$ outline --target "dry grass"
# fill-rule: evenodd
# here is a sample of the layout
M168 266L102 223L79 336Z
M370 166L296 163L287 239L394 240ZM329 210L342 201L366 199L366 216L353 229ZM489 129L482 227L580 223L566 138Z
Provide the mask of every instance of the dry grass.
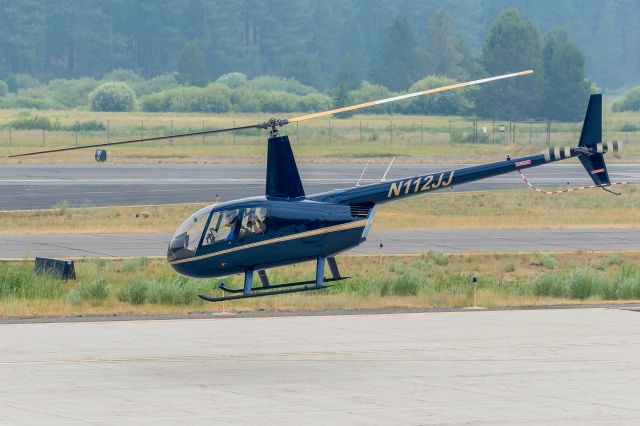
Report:
M485 229L528 228L637 227L640 223L640 191L637 185L630 185L623 188L624 195L616 197L599 190L588 190L556 196L546 196L527 189L491 191L474 193L436 193L398 201L380 206L374 221L374 230L415 229ZM172 232L189 216L205 204L155 206L87 208L65 208L20 212L0 212L0 233L10 234L77 233L139 233ZM608 213L593 215L594 209Z
M262 298L214 304L203 303L194 296L199 291L218 293L206 281L198 281L191 291L187 285L187 304L157 303L132 304L120 300L118 294L140 280L157 281L174 275L164 260L138 260L108 261L96 259L76 263L78 279L81 283L71 282L65 284L65 296L51 299L23 299L0 296L0 317L63 316L92 315L176 313L201 312L270 310L268 311L385 308L383 307L434 308L470 306L471 300L471 276L479 277L479 305L488 307L578 303L582 300L591 303L606 302L605 298L595 294L584 299L538 295L536 284L538 278L545 276L563 277L577 270L606 279L614 279L626 270L629 277L639 277L640 252L610 253L579 253L550 255L556 262L552 265L533 264L530 255L494 254L473 254L373 257L343 256L338 259L344 273L354 277L327 291ZM109 296L104 300L75 301L68 295L85 280L96 276L104 277L110 288ZM304 279L313 276L313 264L307 263L269 271L273 282ZM408 294L396 288L398 284L408 279L415 285L415 294ZM227 284L238 286L240 279L226 279ZM26 270L31 265L22 265Z
M340 162L361 161L366 158L374 162L386 162L390 156L398 156L398 162L462 162L471 163L495 160L508 152L513 156L525 155L540 152L546 145L546 123L534 124L530 129L528 124L516 124L516 144L508 143L506 133L496 132L496 143L474 144L461 142L470 138L473 123L460 117L437 117L386 115L357 115L348 119L321 119L283 128L294 144L295 153L300 162ZM131 162L264 162L266 132L257 130L227 134L192 137L173 141L149 142L139 145L115 147L111 149L110 161L122 163ZM172 122L174 133L197 131L206 128L220 128L263 121L270 114L189 114L167 113L106 113L82 111L38 111L32 113L68 125L81 121L95 120L109 124L110 141L171 134ZM640 145L633 142L640 136L640 132L620 132L621 126L640 122L640 113L606 114L604 121L605 139L627 141L623 157L610 155L609 162L621 161L631 162L640 160ZM0 146L5 155L41 149L43 144L42 131L13 131L10 147L8 128L0 129ZM38 156L14 160L0 159L0 162L91 162L93 151L67 152L44 157ZM569 123L553 125L552 143L560 146L575 145L580 128ZM44 148L71 146L77 142L74 132L45 132ZM78 135L78 144L93 144L107 141L107 132L89 132ZM20 115L18 110L0 110L0 126L6 125ZM480 133L485 126L491 133L493 122L479 122ZM453 145L450 139L450 120L452 125Z
M490 229L521 228L583 228L606 227L640 227L640 191L638 185L628 185L622 190L624 195L617 197L600 190L585 190L568 194L553 196L536 193L529 189L492 191L472 193L440 193L425 197L414 197L385 205L378 211L373 229L379 230L400 229ZM606 212L606 214L594 214L594 211Z

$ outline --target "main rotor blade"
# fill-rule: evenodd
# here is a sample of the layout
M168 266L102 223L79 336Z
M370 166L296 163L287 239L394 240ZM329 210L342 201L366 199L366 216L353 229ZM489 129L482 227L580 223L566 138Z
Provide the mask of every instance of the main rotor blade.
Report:
M225 132L230 131L257 128L264 128L264 123L220 129L203 131L188 133L146 138L105 143L85 145L39 151L19 154L9 155L8 158L22 157L40 154L45 154L90 148L106 147L110 146L128 144L162 140L166 139L179 138L201 135Z
M355 105L338 108L328 111L304 115L288 119L288 123L299 122L311 119L327 116L338 113L350 111L396 101L415 97L445 91L481 84L489 82L533 73L533 70L528 70L497 76L466 82L458 83L450 85L407 94L374 101L367 102Z

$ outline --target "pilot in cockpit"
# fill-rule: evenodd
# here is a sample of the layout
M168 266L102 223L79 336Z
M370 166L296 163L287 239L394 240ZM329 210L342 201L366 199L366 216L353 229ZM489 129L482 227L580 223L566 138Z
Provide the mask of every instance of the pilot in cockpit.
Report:
M238 214L238 210L233 210L225 213L223 218L224 222L224 226L228 228L228 233L226 237L227 240L230 240L233 236L233 231L235 227L237 219Z

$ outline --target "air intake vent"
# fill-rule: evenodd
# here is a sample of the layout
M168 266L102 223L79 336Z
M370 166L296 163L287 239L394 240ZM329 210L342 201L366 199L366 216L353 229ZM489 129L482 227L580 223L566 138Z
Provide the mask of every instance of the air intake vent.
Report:
M350 210L353 217L363 218L367 218L374 204L370 203L366 203L368 204L356 204L350 205Z

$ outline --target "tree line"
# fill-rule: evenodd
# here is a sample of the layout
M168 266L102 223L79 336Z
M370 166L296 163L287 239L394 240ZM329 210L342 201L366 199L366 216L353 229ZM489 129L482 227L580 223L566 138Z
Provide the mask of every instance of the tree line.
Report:
M640 4L634 0L596 1L566 0L431 0L417 2L410 0L290 0L285 7L277 0L60 0L0 0L0 79L5 80L9 74L29 74L42 81L60 78L101 77L115 69L130 69L147 78L173 71L180 51L188 42L195 41L206 54L211 80L227 72L239 71L251 77L268 74L295 78L304 83L325 90L344 55L349 54L362 74L367 76L375 66L383 38L383 30L390 25L397 14L406 14L420 44L431 50L425 43L427 22L442 8L448 12L456 29L473 54L478 55L493 21L506 8L513 7L545 33L557 26L565 27L587 57L587 73L600 87L615 88L640 83L640 33L635 30L640 19Z
M330 80L324 87L304 83L304 77L260 76L252 78L245 73L235 72L225 73L211 83L210 58L195 40L187 42L179 52L174 71L147 78L134 70L117 69L105 74L101 80L88 77L77 79L52 79L45 85L29 74L8 74L6 82L0 82L0 107L29 108L80 108L88 106L97 110L130 110L137 107L145 111L205 112L252 111L279 112L319 110L391 96L396 93L422 90L464 80L532 68L535 75L486 85L479 89L469 89L417 99L413 101L376 108L374 112L475 115L481 117L519 119L540 118L562 120L576 120L583 114L585 101L594 86L586 78L584 56L567 31L561 28L552 29L543 35L532 21L528 21L515 9L506 9L492 23L479 55L473 55L462 34L456 31L452 15L440 8L427 20L425 40L422 44L407 15L398 14L381 33L380 46L376 59L367 71L357 51L345 52L336 65ZM357 32L352 39L359 39Z

